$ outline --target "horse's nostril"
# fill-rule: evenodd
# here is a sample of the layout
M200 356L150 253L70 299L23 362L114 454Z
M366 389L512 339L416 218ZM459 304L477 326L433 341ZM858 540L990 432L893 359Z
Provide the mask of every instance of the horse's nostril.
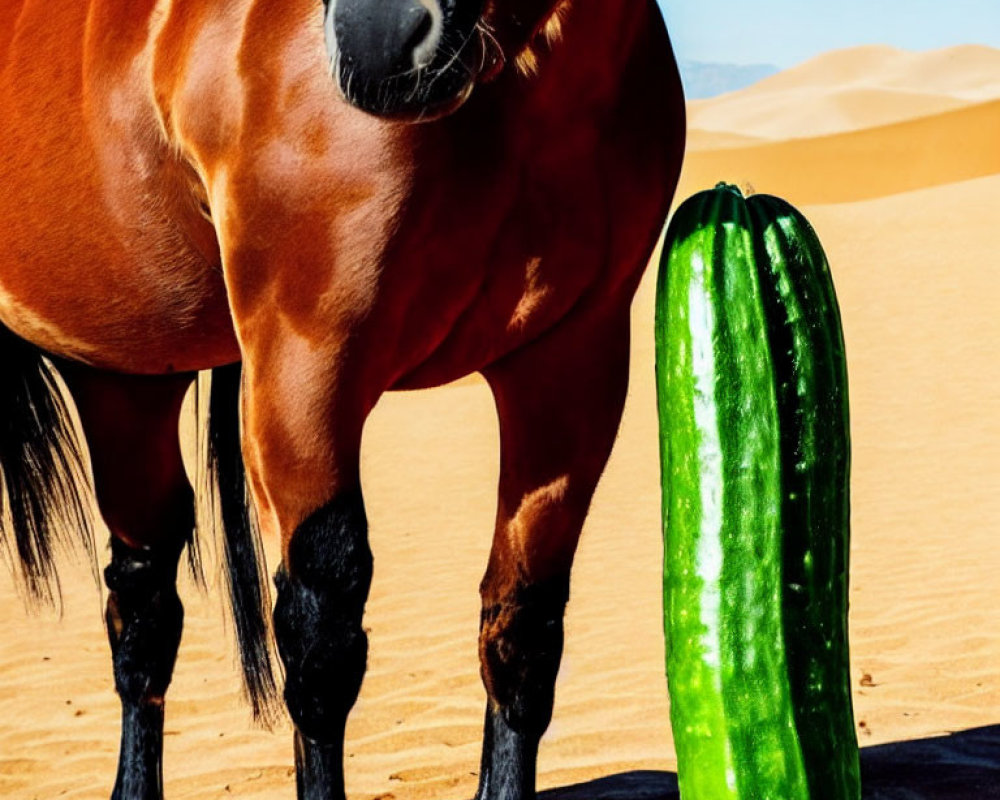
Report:
M404 24L407 29L404 39L406 52L412 53L412 61L415 68L424 68L432 62L437 50L441 34L442 15L440 8L435 0L417 0L409 9Z
M422 5L418 5L409 12L404 23L404 43L408 49L415 50L419 47L431 32L433 21L430 11Z

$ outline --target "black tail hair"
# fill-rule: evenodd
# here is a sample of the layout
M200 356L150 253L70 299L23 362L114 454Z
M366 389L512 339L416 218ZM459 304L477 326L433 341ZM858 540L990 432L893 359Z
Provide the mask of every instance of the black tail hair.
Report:
M55 371L39 349L0 326L0 466L2 470L2 523L0 527L0 545L7 560L22 580L29 605L53 607L61 603L61 591L53 560L59 547L69 548L75 535L82 542L96 576L97 572L92 520L85 499L92 496L74 425L56 379ZM11 551L11 534L16 557Z
M208 423L209 437L208 456L209 478L217 490L209 493L218 503L216 518L221 517L227 581L243 674L245 692L252 707L255 720L268 727L278 714L277 691L270 650L270 596L264 570L264 553L258 529L250 507L240 443L239 398L242 372L241 363L237 363L213 369L209 402Z

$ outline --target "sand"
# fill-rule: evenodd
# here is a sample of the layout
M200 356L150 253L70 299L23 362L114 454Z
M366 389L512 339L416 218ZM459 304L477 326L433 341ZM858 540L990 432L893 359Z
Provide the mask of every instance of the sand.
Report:
M868 798L1000 798L1000 494L1000 382L995 344L1000 340L1000 291L995 276L1000 185L998 51L975 47L931 55L865 48L833 54L734 95L698 103L691 117L713 120L710 132L694 131L681 196L724 179L788 197L811 218L827 248L842 306L849 358L854 452L851 611L852 681ZM475 791L483 699L476 658L477 588L489 544L497 469L497 430L489 392L473 378L435 391L387 396L375 411L366 433L362 465L377 569L366 623L371 629L370 669L348 729L348 792L352 800L469 798ZM555 716L541 749L538 781L550 800L649 800L676 797L660 620L661 558L652 339L652 272L637 297L631 391L620 437L588 521L575 570ZM0 580L0 799L107 797L115 766L118 712L101 618L102 600L85 564L63 569L64 615L26 616L9 580ZM231 638L223 625L218 585L203 593L186 577L181 584L188 617L173 686L168 694L165 781L171 799L293 797L288 723L271 732L253 729L239 697ZM803 126L803 94L816 95L817 115L835 99L851 113ZM886 118L884 92L909 93ZM761 128L755 94L766 94L767 130Z
M923 52L908 52L884 46L868 46L830 52L763 80L747 89L715 98L690 102L688 126L697 133L739 131L740 135L782 141L792 138L804 138L874 127L959 108L968 103L985 101L1000 96L1000 50L979 46L968 45Z

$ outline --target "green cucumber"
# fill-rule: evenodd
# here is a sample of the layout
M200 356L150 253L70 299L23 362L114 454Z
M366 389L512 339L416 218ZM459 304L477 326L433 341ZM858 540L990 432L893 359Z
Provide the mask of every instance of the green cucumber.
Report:
M849 439L846 367L839 313L826 260L816 235L800 213L780 199L757 195L745 200L735 187L721 185L691 198L677 210L668 230L657 285L656 337L665 549L664 602L668 684L681 794L686 800L857 800L860 796L857 744L850 694L847 629Z

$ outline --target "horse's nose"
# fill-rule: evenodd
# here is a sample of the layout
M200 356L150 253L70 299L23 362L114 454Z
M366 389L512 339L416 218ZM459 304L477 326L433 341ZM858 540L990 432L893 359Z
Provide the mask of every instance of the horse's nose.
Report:
M327 0L325 27L330 62L343 97L354 106L378 115L415 118L433 115L438 109L459 106L469 94L477 73L476 63L480 61L476 29L486 0Z
M436 0L337 0L335 7L334 27L342 64L366 80L386 80L429 65L436 55L441 36L442 12Z

